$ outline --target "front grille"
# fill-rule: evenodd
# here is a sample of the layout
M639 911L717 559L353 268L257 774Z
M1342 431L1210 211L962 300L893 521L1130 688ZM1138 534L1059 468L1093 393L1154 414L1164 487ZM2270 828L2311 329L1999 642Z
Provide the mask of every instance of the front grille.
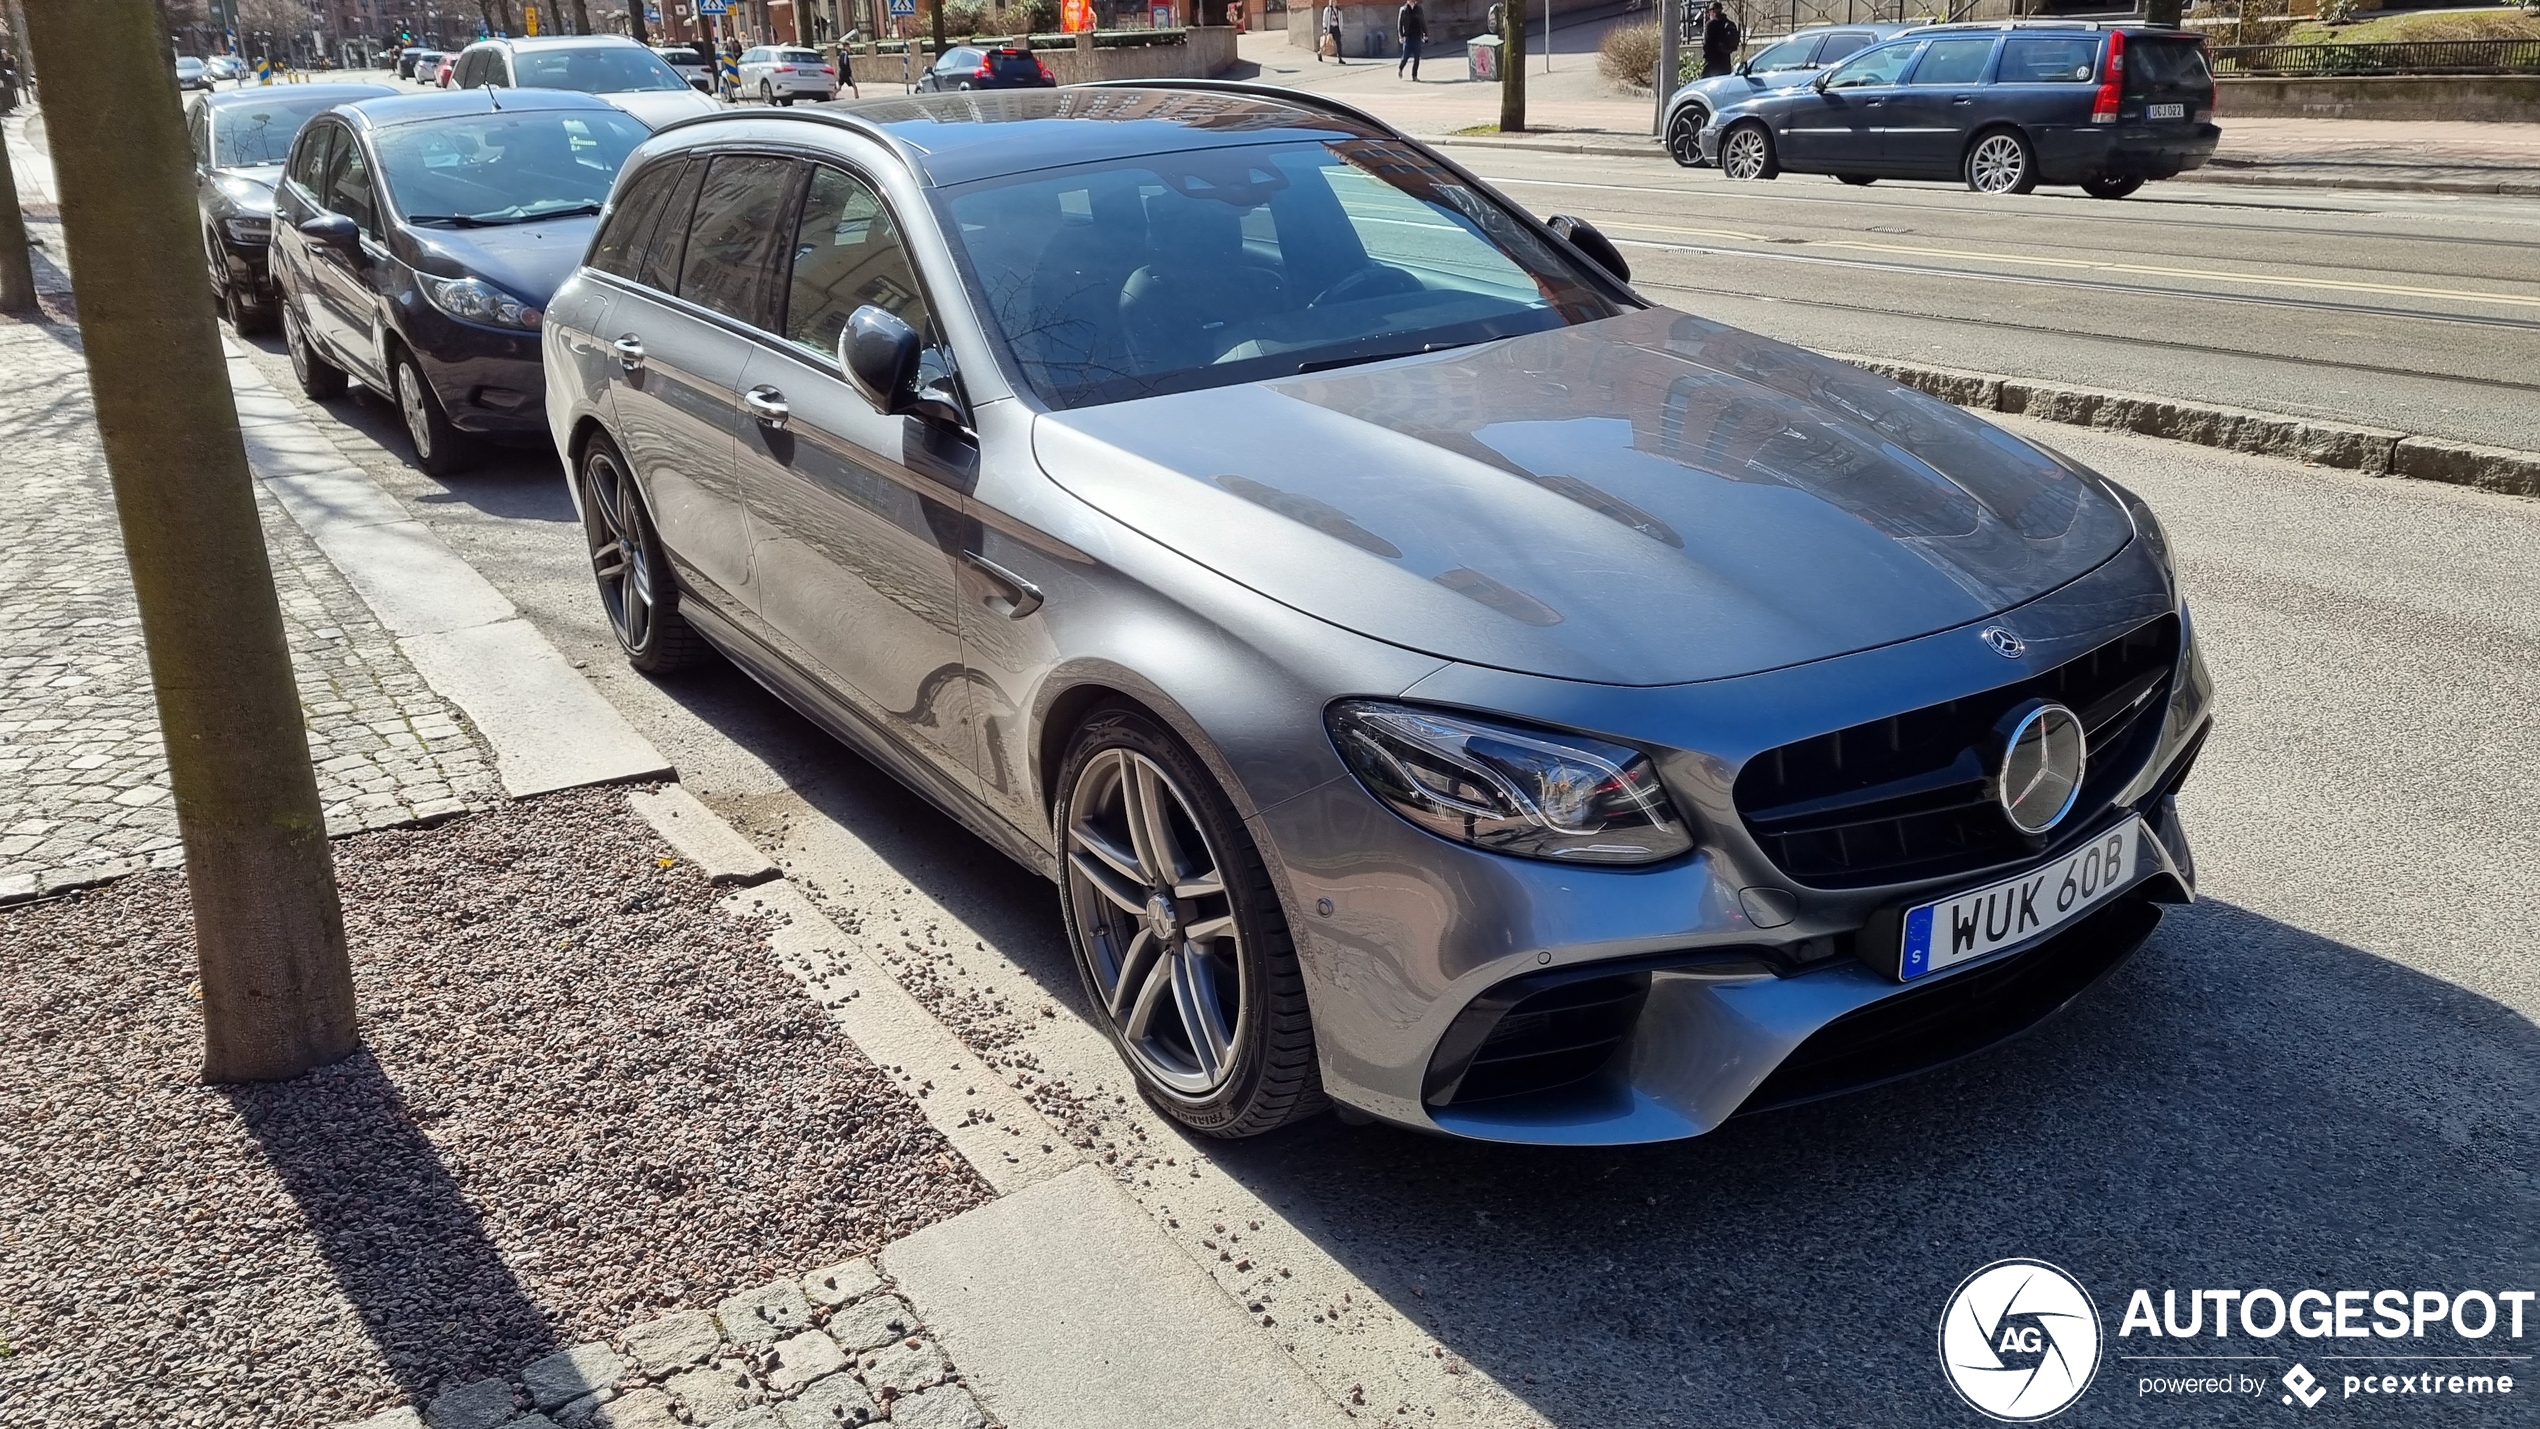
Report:
M1740 1114L1819 1099L1925 1071L1996 1045L2042 1022L2119 966L2141 946L2160 921L2160 910L2145 899L2129 894L2029 951L1950 975L1938 976L1835 1019L1800 1044L1741 1104Z
M1425 1093L1432 1105L1465 1104L1553 1090L1591 1077L1607 1065L1638 1019L1650 985L1648 970L1583 977L1565 973L1518 980L1476 998L1441 1041Z
M2010 825L1991 794L1988 745L1997 722L2014 706L2036 697L2057 700L2077 712L2088 734L2088 768L2082 789L2062 828L2077 833L2142 764L2155 744L2178 653L2179 622L2167 614L2031 679L1763 751L1746 763L1733 789L1744 826L1780 871L1800 884L1825 888L1871 887L1955 875L2042 855L2054 841L2025 837Z

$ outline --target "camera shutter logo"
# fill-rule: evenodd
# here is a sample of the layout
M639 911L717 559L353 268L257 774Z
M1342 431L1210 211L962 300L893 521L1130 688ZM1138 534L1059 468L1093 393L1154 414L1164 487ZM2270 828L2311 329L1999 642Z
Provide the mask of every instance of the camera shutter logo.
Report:
M2090 1385L2101 1360L2102 1327L2093 1304L2079 1283L2058 1267L2037 1260L2013 1259L1988 1264L1962 1282L1945 1306L1939 1331L1939 1353L1945 1377L1967 1404L1990 1418L2019 1424L2050 1419L2077 1401Z

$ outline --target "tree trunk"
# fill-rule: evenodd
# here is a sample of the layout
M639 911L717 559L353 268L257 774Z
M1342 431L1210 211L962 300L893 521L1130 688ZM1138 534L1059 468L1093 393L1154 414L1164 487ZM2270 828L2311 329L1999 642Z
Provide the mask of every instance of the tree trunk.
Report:
M588 11L588 0L572 0L571 9L574 29L577 34L593 34Z
M639 44L649 44L645 14L646 0L627 0L629 23L629 34Z
M152 0L25 0L31 43L46 76L47 114L92 395L138 602L188 870L205 1025L206 1081L278 1080L336 1060L356 1049L355 1003L342 919L300 703L203 266L166 259L198 248L191 157Z
M37 304L28 238L5 143L0 145L0 313L22 314L36 311Z
M1504 0L1502 7L1502 29L1504 42L1502 56L1500 128L1502 132L1523 132L1526 127L1525 104L1525 0Z
M929 0L932 46L934 54L941 55L946 47L943 9L945 0Z
M2183 0L2146 0L2146 21L2149 25L2176 28L2180 25L2184 8Z

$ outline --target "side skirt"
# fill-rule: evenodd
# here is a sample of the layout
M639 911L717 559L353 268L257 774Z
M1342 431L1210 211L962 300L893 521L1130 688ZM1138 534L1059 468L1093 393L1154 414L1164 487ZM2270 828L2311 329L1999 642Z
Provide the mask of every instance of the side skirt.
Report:
M803 672L700 600L682 601L679 612L725 656L771 694L1017 863L1054 882L1059 875L1055 856L937 769L875 729L860 711L829 694Z

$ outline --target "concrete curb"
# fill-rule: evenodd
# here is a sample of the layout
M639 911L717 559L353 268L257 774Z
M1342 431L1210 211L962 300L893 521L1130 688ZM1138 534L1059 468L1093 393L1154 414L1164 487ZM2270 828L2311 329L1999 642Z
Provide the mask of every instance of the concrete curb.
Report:
M2177 182L2375 192L2403 192L2540 197L2540 182L2527 179L2403 179L2345 175L2288 173L2257 164L2244 168L2223 164L2175 176ZM1549 135L1542 139L1452 135L1423 140L1428 143L1572 156L1601 156L1651 159L1667 157L1656 138L1638 139L1609 135L1585 135L1572 139Z
M460 708L492 751L505 792L514 798L571 787L677 777L669 762L483 577L363 472L271 384L233 341L223 337L242 435L251 469L362 597L430 688Z
M2443 482L2511 495L2540 496L2540 454L2452 441L2383 429L2141 394L2106 391L1831 352L1830 356L1961 406L2095 428L2124 431L2361 472Z

